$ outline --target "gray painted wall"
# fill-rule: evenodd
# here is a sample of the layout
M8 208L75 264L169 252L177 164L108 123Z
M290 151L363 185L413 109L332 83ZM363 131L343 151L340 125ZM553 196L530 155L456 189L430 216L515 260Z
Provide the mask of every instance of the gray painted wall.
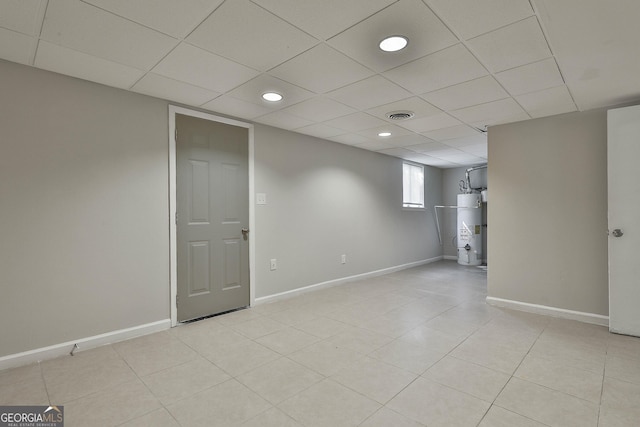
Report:
M168 102L0 60L0 128L2 132L0 164L0 266L3 296L0 300L0 357L169 318L168 114ZM261 297L317 283L440 256L432 211L409 212L401 210L401 160L391 157L261 125L255 128L255 191L267 193L268 205L256 207L256 294ZM427 206L441 203L441 170L426 167ZM270 258L278 258L278 271L268 271ZM342 253L347 253L347 265L339 262Z
M457 214L456 210L450 209L440 209L438 213L441 226L443 256L457 257L457 243L456 239ZM453 206L457 205L457 195L460 194L459 181L466 179L466 171L467 167L462 167L443 170L443 204L447 206ZM475 188L482 187L487 187L487 169L478 169L480 170L470 172L471 186ZM483 260L487 260L487 250L488 228L483 228L483 240L482 244ZM482 211L482 224L487 224L487 204L483 202Z
M256 289L256 298L291 290L300 287L440 256L441 252L438 242L432 208L421 211L402 210L402 160L336 143L257 124L255 132L255 181L256 193L267 193L267 205L256 206L256 280L259 285ZM428 207L441 202L441 170L425 166L425 202ZM278 262L278 270L270 271L268 261L274 257ZM347 264L340 264L341 254L347 254Z
M169 263L167 137L168 119L166 102L6 62L0 62L0 127L2 131L0 163L0 275L2 294L0 300L1 356L161 320L169 317Z
M488 185L490 190L488 207L490 223L488 286L489 296L523 302L602 315L608 315L607 244L607 153L606 110L567 114L493 127L489 131L489 154Z

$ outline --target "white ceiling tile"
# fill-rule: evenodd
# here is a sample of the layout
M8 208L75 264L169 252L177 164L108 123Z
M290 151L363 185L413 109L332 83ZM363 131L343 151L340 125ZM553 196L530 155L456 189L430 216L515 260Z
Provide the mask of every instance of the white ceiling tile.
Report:
M255 77L259 73L249 68L185 43L182 43L162 60L152 71L157 74L194 85L219 92L225 92Z
M325 122L327 125L341 129L342 129L348 132L355 132L380 126L384 126L387 122L362 112L356 113L341 117L336 118Z
M28 35L39 35L40 28L42 21L43 14L47 4L46 0L4 0L0 2L0 27L22 33Z
M362 144L366 142L370 142L371 140L361 135L350 133L345 134L332 137L328 138L333 141L348 145L353 145Z
M486 125L492 125L529 118L526 112L511 98L478 105L457 110L451 113L459 119L469 124L482 123L480 127Z
M78 0L56 0L49 2L43 26L41 38L47 41L95 56L137 68L147 70L155 64L178 43L176 39L114 15L110 13Z
M216 113L228 115L245 119L251 119L268 113L272 110L263 106L251 103L227 95L223 95L202 105L202 107Z
M391 149L386 149L378 150L379 153L391 156L409 160L410 158L415 156L415 153L411 151L401 148L389 148Z
M451 147L457 148L462 150L465 147L472 146L476 146L480 144L487 144L487 139L486 134L480 134L472 136L466 137L447 140L442 143Z
M372 72L343 54L324 44L320 44L270 71L274 76L317 93L325 93L363 79L369 77Z
M409 97L411 93L402 88L379 75L376 75L371 77L349 85L329 93L328 96L343 103L362 110L378 106Z
M559 114L576 111L576 107L572 98L566 86L562 85L557 87L552 88L517 96L515 98L530 115L535 118Z
M265 71L293 57L317 44L317 40L248 0L234 0L223 4L212 14L192 33L187 37L187 41L204 49L261 71Z
M295 133L296 132L313 136L320 138L328 138L337 136L345 133L344 131L336 128L331 127L321 123L314 124L295 129Z
M554 58L549 58L544 60L502 72L495 75L498 80L511 95L520 95L526 93L563 85L564 83Z
M429 143L434 141L419 134L412 133L410 134L395 136L384 138L385 142L394 147L399 147L406 148ZM377 137L379 139L383 138Z
M485 76L480 78L448 87L421 95L421 97L443 110L448 111L501 99L508 97L509 95L492 76Z
M139 79L144 75L144 71L66 48L42 40L39 44L34 65L40 68L75 77L119 88L128 89Z
M313 122L299 117L284 113L280 111L276 111L271 113L264 115L254 119L257 122L268 125L288 130L296 129L305 126L313 124Z
M355 147L368 150L375 151L393 148L392 146L384 142L378 141L370 141L362 144L355 145Z
M486 70L462 44L458 44L383 73L389 79L416 94L430 92L445 87L471 80L488 74Z
M447 148L438 150L433 150L426 152L429 156L437 158L443 159L447 157L460 156L458 155L466 154L465 153L458 149L447 146L445 147Z
M460 148L461 150L465 152L481 158L487 159L488 155L488 147L486 143L482 144L480 144L461 147Z
M185 37L206 17L221 4L223 0L133 0L82 0L100 8L174 37Z
M640 37L640 26L637 21L640 14L640 2L636 0L620 1L548 0L536 0L535 4L567 84L580 110L584 110L627 103L637 103L640 98L640 55L637 54Z
M466 125L458 125L454 126L435 130L426 132L422 132L422 136L423 135L433 140L437 141L441 141L458 138L468 137L478 135L479 131L470 127Z
M424 0L457 34L466 39L482 34L528 17L534 13L528 0Z
M406 146L405 148L412 151L420 153L426 153L432 151L438 151L450 149L451 148L442 143L430 141L430 142L418 144L411 146Z
M419 163L430 166L441 167L450 165L450 163L437 158L426 155L424 154L414 153L412 154L407 154L404 159Z
M10 61L25 64L30 64L33 58L33 54L37 43L37 38L13 31L2 28L0 28L0 58Z
M420 98L416 97L409 98L387 104L367 110L368 113L384 120L396 123L400 123L396 120L387 118L387 113L398 111L410 111L414 114L414 118L419 118L441 113L442 111Z
M366 66L378 72L385 71L457 43L458 40L431 10L420 0L401 0L329 40L329 44ZM379 49L378 42L391 35L402 35L409 39L409 44L399 52L385 52Z
M199 106L208 101L220 95L218 92L208 90L152 73L148 73L138 82L132 88L133 91L193 106Z
M252 0L252 1L312 35L321 39L326 39L348 28L396 1L397 0L324 0L320 1L314 0Z
M524 20L488 33L468 41L468 45L481 61L493 72L497 72L513 68L552 56L551 52L536 17L534 16Z
M485 159L479 157L465 152L461 152L460 154L441 156L437 158L454 163L465 164L470 164L481 163L485 162Z
M421 133L439 129L447 128L461 124L461 122L453 117L446 113L438 114L420 118L415 118L398 122L398 125L410 130Z
M350 107L330 99L322 97L315 97L285 108L281 111L291 114L310 120L320 122L347 115L356 112L356 110Z
M391 143L392 140L399 137L408 135L412 135L412 132L397 126L390 124L386 123L381 126L373 128L367 129L357 132L359 134L371 139L379 140L384 141L389 141L389 145L396 145ZM391 132L391 136L384 137L377 135L382 132Z
M313 97L313 93L271 76L267 74L262 74L257 77L232 90L228 94L238 99L257 104L262 106L271 110L281 109ZM277 102L269 102L262 99L262 95L266 92L276 92L282 95L283 99Z

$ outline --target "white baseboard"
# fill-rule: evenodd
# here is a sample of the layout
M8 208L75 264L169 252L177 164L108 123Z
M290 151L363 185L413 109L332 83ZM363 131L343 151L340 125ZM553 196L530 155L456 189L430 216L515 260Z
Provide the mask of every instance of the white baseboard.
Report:
M150 323L129 328L110 332L90 337L83 338L15 354L0 357L0 370L21 366L69 354L75 344L78 345L77 353L86 350L140 336L169 329L171 325L171 319L166 319L159 321Z
M355 275L310 285L292 290L257 298L255 300L255 305L258 305L266 303L289 298L313 291L331 287L358 280L392 273L398 271L423 265L439 261L444 258L441 256L409 263L365 273Z
M586 323L608 327L609 323L609 317L607 316L570 310L516 301L492 297L486 297L486 302L491 305L499 307L517 310L531 313L551 316L565 319L574 320Z

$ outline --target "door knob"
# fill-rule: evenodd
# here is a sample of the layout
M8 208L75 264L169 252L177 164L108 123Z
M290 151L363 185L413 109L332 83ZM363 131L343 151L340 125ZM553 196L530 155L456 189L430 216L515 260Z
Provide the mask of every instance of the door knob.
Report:
M612 235L615 237L620 237L624 234L621 229L615 229L612 231Z
M243 235L243 239L246 240L247 240L249 229L247 228L242 228L241 231Z

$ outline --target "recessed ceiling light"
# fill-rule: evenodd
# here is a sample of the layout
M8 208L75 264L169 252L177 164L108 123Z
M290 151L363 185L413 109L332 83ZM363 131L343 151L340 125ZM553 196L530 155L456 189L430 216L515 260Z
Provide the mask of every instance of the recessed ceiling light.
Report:
M270 102L275 102L279 101L283 99L283 97L281 94L274 92L267 92L262 95L263 99Z
M381 41L379 44L380 49L386 52L393 52L401 50L406 47L408 43L408 39L403 36L389 36Z
M382 137L386 137L391 136L391 132L381 132L377 134L379 135L378 136Z

